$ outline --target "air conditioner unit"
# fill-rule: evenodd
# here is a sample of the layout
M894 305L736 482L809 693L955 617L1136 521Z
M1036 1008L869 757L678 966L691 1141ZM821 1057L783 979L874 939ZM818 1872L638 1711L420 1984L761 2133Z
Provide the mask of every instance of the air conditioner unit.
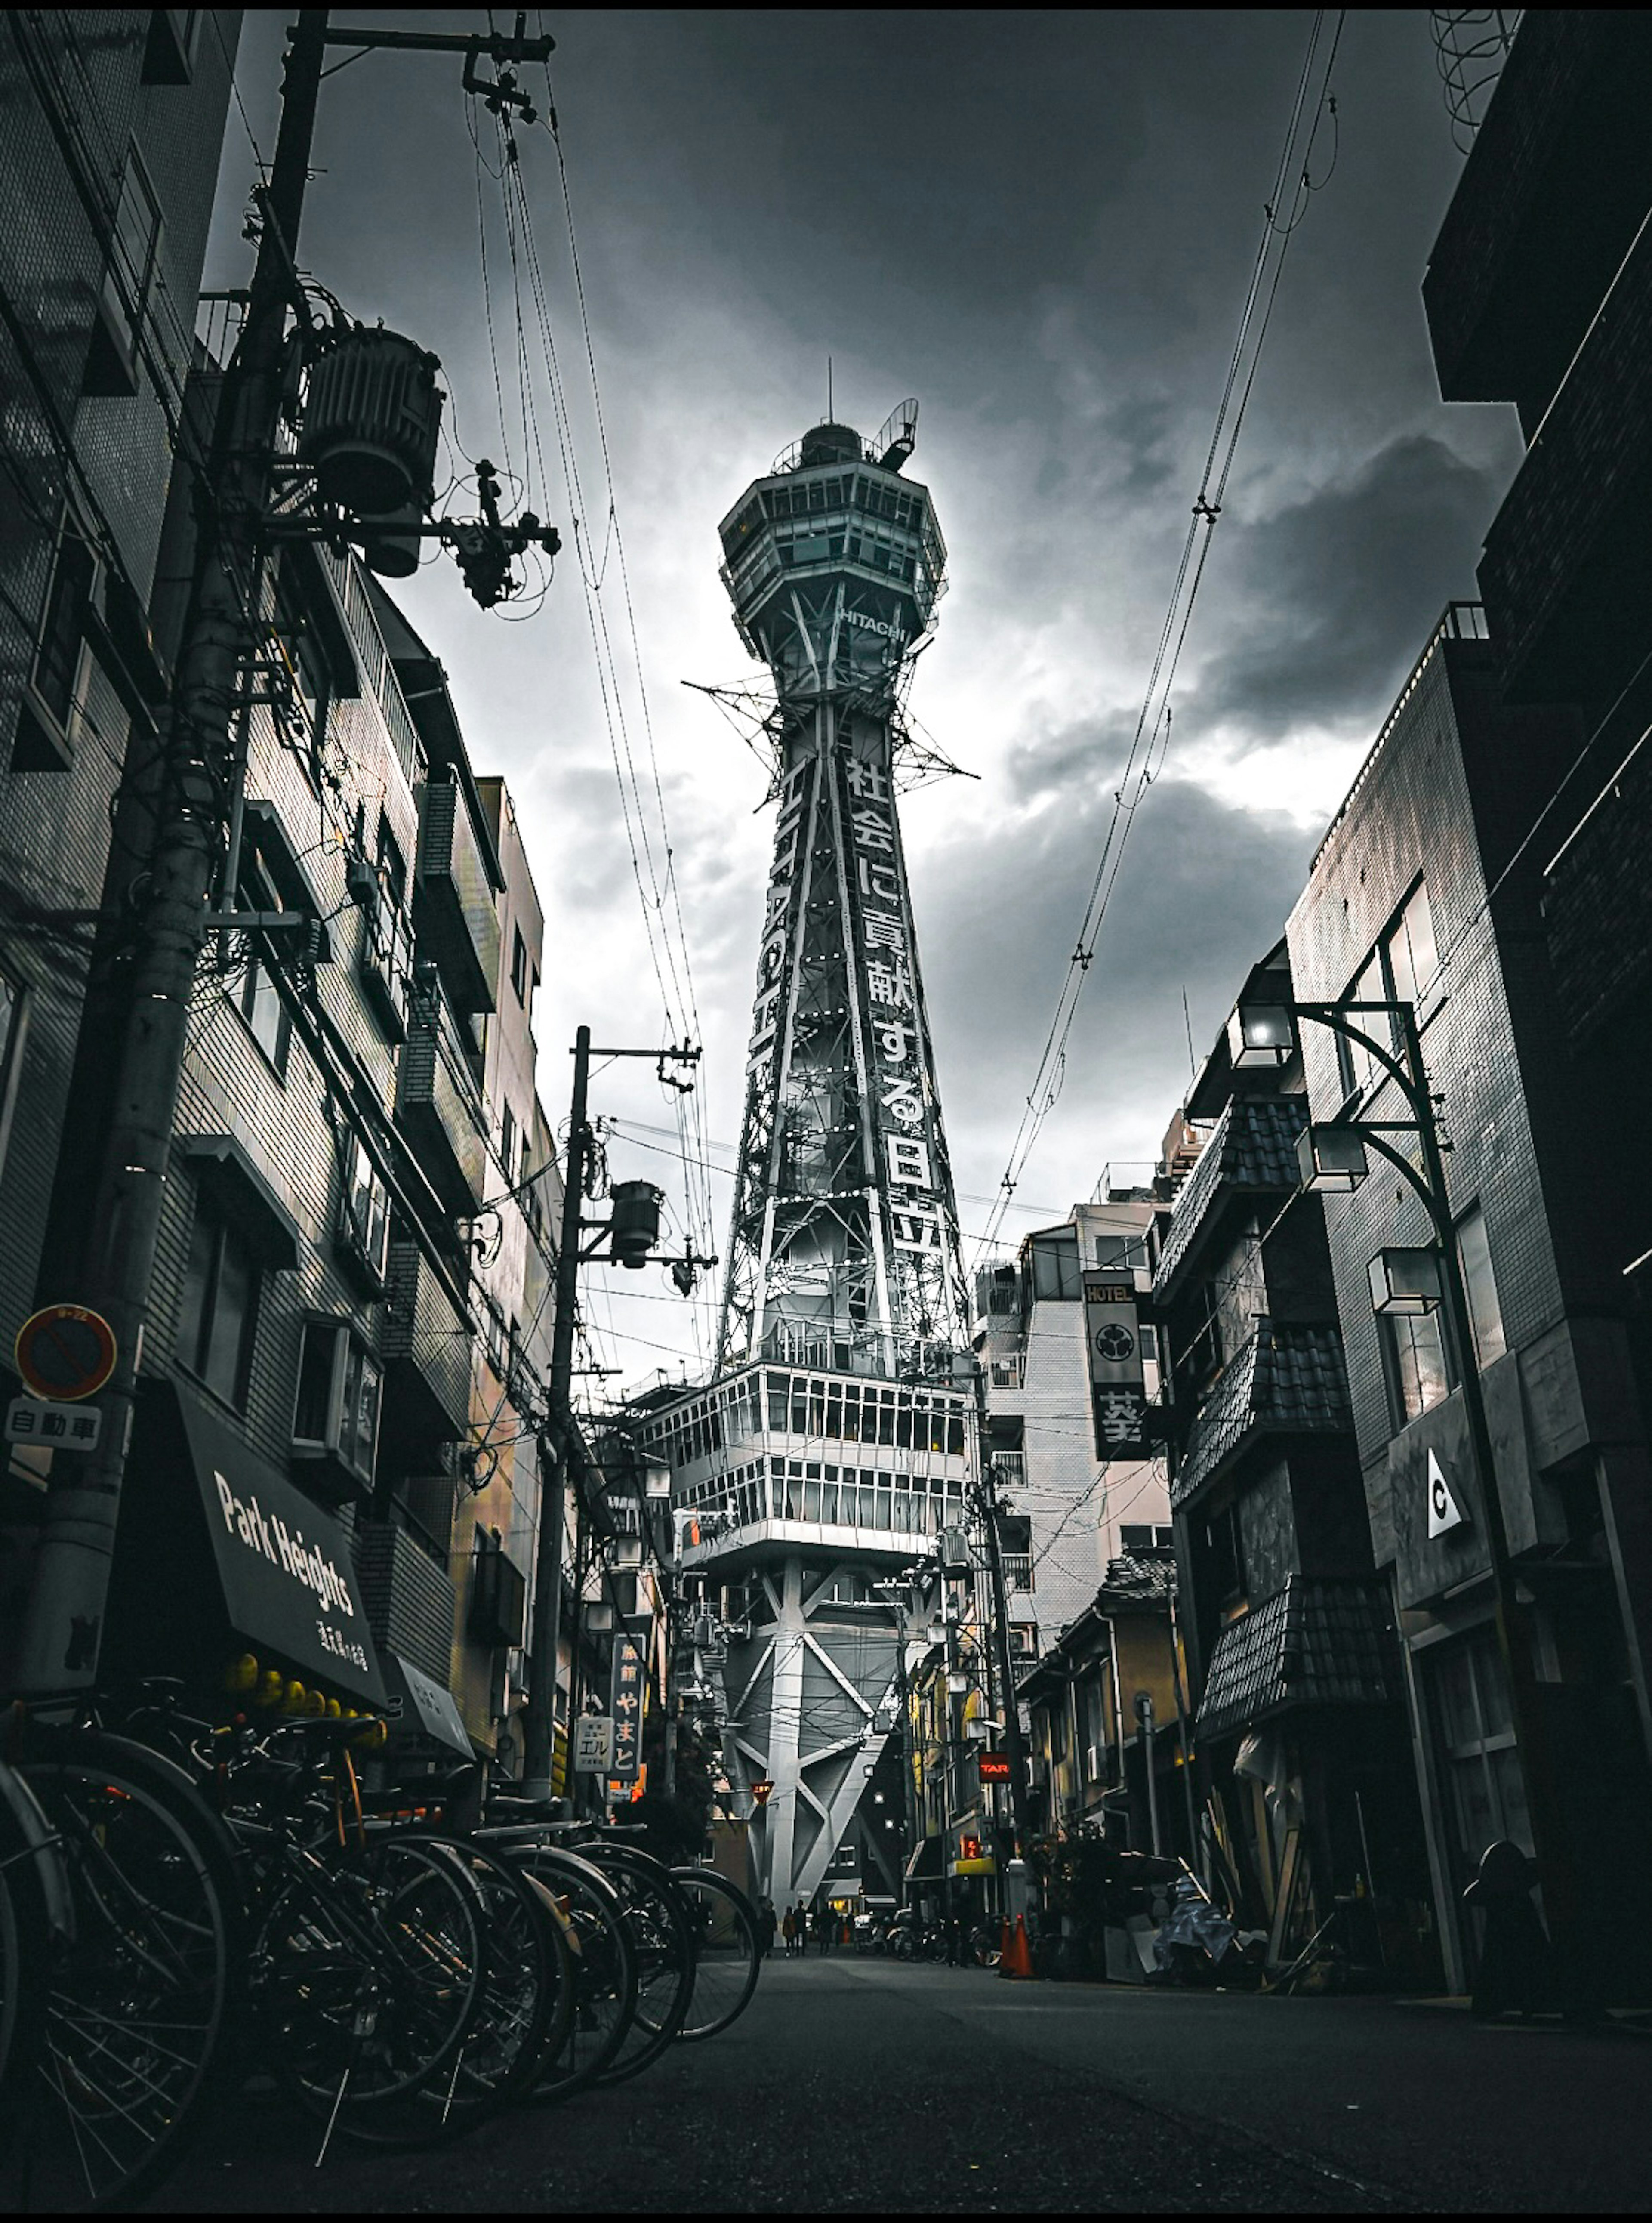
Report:
M370 1492L373 1483L381 1376L379 1363L342 1317L312 1315L304 1325L291 1445L291 1459L340 1495Z

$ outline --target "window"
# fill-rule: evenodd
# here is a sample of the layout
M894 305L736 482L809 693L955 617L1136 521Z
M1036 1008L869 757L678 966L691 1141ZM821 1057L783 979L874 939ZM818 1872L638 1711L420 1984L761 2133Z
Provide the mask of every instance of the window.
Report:
M1077 1300L1082 1293L1077 1230L1068 1230L1033 1237L1031 1245L1034 1299Z
M203 1198L198 1200L180 1307L177 1354L181 1363L228 1403L244 1410L255 1329L260 1275L248 1238Z
M191 81L202 10L152 9L149 13L149 24L142 64L141 82L147 85L185 85Z
M294 1458L329 1462L342 1469L347 1479L371 1487L380 1399L380 1365L344 1319L311 1319L304 1326L292 1431Z
M1248 1590L1247 1560L1237 1502L1232 1502L1207 1524L1206 1535L1210 1552L1213 1591L1224 1612L1242 1607Z
M399 912L405 908L406 898L406 867L402 853L386 816L381 812L379 822L376 847L376 875L383 899Z
M1097 1235L1095 1243L1095 1264L1100 1268L1123 1268L1145 1269L1149 1265L1145 1235L1128 1237L1107 1234Z
M87 654L86 622L97 581L97 557L72 517L66 514L60 533L30 672L30 683L16 731L11 768L15 771L53 771L65 769L70 761L83 690L83 669Z
M507 1103L502 1110L500 1140L500 1160L507 1185L515 1184L518 1144L518 1131L514 1113Z
M525 1006L527 998L529 969L527 948L519 929L513 929L511 977L512 987L518 1004Z
M1439 966L1426 884L1420 880L1402 910L1399 919L1384 941L1394 999L1416 1004L1434 979Z
M1221 1369L1225 1356L1221 1326L1218 1286L1206 1283L1194 1295L1190 1304L1187 1341L1177 1370L1179 1384L1184 1392L1196 1396Z
M1391 1388L1391 1398L1397 1425L1404 1426L1445 1399L1451 1386L1441 1309L1437 1308L1425 1314L1413 1318L1383 1315L1381 1325Z
M389 1222L388 1193L359 1137L352 1133L346 1144L342 1200L338 1232L340 1245L380 1284L386 1263Z
M1408 1003L1416 1006L1439 969L1427 884L1420 879L1347 992L1346 1002ZM1381 1068L1365 1049L1338 1036L1338 1054L1345 1093L1364 1088L1381 1074ZM1397 1026L1374 1012L1354 1021L1378 1039L1398 1049L1403 1041Z
M262 1053L280 1079L285 1076L291 1036L290 1018L266 960L259 954L250 958L238 979L232 974L225 990Z
M109 252L82 387L90 395L129 397L136 393L135 365L141 336L157 278L161 218L156 197L135 147L128 154L109 245Z
M1458 1231L1459 1249L1478 1363L1482 1370L1506 1352L1507 1346L1483 1211L1477 1205L1460 1221Z

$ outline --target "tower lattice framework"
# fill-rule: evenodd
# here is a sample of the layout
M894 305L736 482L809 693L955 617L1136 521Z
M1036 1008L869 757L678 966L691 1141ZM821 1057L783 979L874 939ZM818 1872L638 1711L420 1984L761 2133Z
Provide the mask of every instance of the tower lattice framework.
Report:
M897 786L939 761L910 736L901 708L914 653L931 627L944 579L945 548L927 489L906 478L917 406L905 403L872 443L837 423L818 425L745 492L722 523L723 571L743 641L772 675L775 700L765 722L778 813L760 953L716 1373L702 1390L662 1395L643 1425L643 1442L670 1462L687 1575L699 1576L730 1637L716 1661L725 1764L748 1817L758 1887L781 1905L863 1886L891 1895L900 1886L895 1817L905 1806L896 1733L905 1687L895 1592L905 1596L909 1628L939 1592L932 1574L910 1588L910 1570L933 1566L937 1533L962 1526L972 1450L972 1405L952 1372L967 1332L956 1214L897 812Z
M723 524L724 575L748 649L768 665L774 684L778 815L761 948L719 1343L721 1367L769 1355L897 1376L927 1374L964 1338L958 1225L895 798L905 731L900 707L914 650L930 627L944 579L945 548L927 489L901 477L916 413L909 403L870 447L845 426L820 425L744 495Z

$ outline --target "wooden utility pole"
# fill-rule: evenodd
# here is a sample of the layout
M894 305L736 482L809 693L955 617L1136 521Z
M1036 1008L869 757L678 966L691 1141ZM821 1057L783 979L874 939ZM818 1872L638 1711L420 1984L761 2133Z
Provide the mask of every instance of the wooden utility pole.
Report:
M531 1640L531 1684L525 1716L523 1795L542 1801L552 1796L556 1680L560 1636L567 1477L572 1458L583 1455L572 1416L571 1391L581 1214L588 1149L587 1109L591 1038L587 1025L576 1030L573 1089L556 1278L548 1435L550 1470L542 1483Z

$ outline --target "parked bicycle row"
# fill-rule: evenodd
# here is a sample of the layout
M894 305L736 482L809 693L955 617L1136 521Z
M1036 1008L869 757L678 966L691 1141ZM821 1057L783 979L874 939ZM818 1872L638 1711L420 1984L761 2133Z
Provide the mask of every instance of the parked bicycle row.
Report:
M415 2147L463 2135L504 2106L548 2106L638 2075L675 2043L708 2038L728 2028L754 1996L760 1963L759 1924L748 1899L717 1872L658 1861L625 1828L573 1822L498 1792L483 1800L480 1770L462 1767L443 1781L365 1788L363 1755L383 1740L377 1720L241 1717L226 1728L186 1720L169 1691L150 1686L137 1703L66 1728L13 1714L0 1766L0 2204L30 2212L129 2207L160 2186L219 2096L260 2080L283 2093L319 2163L339 2138Z

